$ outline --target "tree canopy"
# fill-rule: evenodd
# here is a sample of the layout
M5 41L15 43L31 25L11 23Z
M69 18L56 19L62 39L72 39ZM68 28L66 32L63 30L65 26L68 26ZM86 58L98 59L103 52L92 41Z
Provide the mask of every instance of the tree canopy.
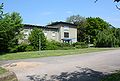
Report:
M20 33L21 30L23 25L20 23L22 23L22 19L19 13L13 12L14 13L9 14L11 13L4 14L6 15L1 14L0 17L1 15L0 24L0 52L7 52L11 50L11 49L15 47L15 45L18 45L18 41ZM4 8L0 8L0 11L4 12L1 10Z
M41 29L35 28L31 31L31 33L28 39L29 39L30 45L34 47L34 50L38 51L40 47L40 50L44 50L46 47L46 36L45 38L44 34Z

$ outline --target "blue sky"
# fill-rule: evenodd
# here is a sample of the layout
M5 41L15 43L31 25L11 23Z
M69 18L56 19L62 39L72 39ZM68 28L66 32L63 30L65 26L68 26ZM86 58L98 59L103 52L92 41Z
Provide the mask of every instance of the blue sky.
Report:
M116 27L120 27L120 11L116 9L115 5L118 4L119 6L119 3L114 3L113 0L99 0L95 5L94 0L0 0L0 3L4 3L4 12L19 12L23 19L23 23L32 24L46 25L51 22L56 21L65 21L67 17L71 16L72 15L76 15L78 14L84 17L99 17L105 20L111 24Z

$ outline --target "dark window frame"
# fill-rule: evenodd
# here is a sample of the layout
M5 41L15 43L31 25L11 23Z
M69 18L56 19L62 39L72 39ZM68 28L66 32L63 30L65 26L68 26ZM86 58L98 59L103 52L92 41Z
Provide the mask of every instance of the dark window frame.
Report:
M69 38L69 32L64 32L64 38Z

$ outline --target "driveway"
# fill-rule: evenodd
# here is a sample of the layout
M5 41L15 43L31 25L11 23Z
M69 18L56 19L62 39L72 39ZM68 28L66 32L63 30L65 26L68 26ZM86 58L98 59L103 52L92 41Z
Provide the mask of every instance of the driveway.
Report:
M104 76L107 73L105 72L109 73L115 70L116 70L120 69L120 49L116 49L118 50L113 50L98 52L84 54L76 55L61 56L57 57L48 57L42 58L24 59L20 60L4 61L0 62L3 63L2 66L10 70L11 71L15 72L19 80L20 81L48 81L46 80L41 80L41 78L44 79L48 79L52 78L53 79L49 81L99 81L99 78ZM89 79L89 77L93 77L94 80Z

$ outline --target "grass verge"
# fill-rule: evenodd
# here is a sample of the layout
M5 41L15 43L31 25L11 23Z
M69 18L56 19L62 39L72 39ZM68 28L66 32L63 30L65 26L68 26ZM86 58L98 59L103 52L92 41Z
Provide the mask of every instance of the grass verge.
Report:
M116 48L86 48L84 49L78 49L64 50L51 50L39 51L41 52L37 51L29 52L25 52L11 53L6 54L2 55L0 55L0 60L13 60L20 59L35 58L45 57L56 56L70 55L79 54L86 53L95 52L108 50L112 50Z

